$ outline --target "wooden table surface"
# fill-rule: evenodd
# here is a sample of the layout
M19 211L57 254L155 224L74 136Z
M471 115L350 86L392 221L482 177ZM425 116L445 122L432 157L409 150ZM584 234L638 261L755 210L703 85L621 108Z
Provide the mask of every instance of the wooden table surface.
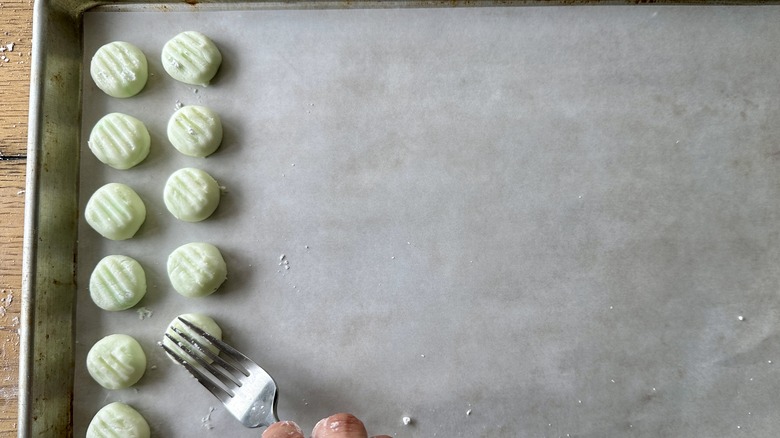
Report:
M33 0L1 0L0 5L0 104L0 438L16 436L17 430L19 358L19 337L22 269L22 253L28 107L31 55Z

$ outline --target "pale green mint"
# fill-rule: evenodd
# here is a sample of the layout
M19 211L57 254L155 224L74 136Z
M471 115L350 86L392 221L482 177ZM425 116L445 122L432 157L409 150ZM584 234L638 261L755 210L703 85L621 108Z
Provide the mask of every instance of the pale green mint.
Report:
M103 338L93 345L87 356L86 363L88 372L97 383L108 389L120 389L129 387L136 383L144 374L147 362L145 354L140 344L133 337L123 334L113 334Z
M182 318L218 339L222 340L222 331L218 324L210 317L206 315L197 313L190 313L188 314L183 314L173 320L166 329L165 333L175 339L175 341L165 336L163 340L163 344L175 351L180 352L181 357L187 358L189 354L176 344L179 342L197 354L196 348L191 346L185 341L172 329L175 328L194 339L202 345L207 346L213 353L218 354L219 349L201 336L193 332L194 331L178 319ZM201 359L208 360L207 356L200 354Z
M212 154L218 149L222 141L223 132L221 120L218 114L209 108L204 106L189 105L181 108L172 115L167 126L167 135L170 142L180 153L189 156L202 158Z
M147 291L147 285L145 272L141 265L133 258L122 255L110 255L103 258L94 269L90 277L89 288L90 295L94 303L99 307L105 310L112 311L126 310L134 306L143 298Z
M222 56L216 45L207 36L195 31L186 31L175 36L164 45L161 58L163 67L172 78L187 84L207 86L215 75L222 61Z
M144 160L149 154L151 141L149 132L143 122L131 116L120 113L112 113L101 118L93 128L88 141L89 150L103 163L118 170L124 170L135 166Z
M214 293L227 278L227 271L226 264L221 253L217 247L208 243L196 242L180 246L169 255L167 262L167 271L172 285L177 292L186 297L203 297Z
M149 438L151 434L149 425L145 418L137 411L129 405L119 402L114 402L103 407L95 414L88 427L86 434L86 438L107 438L111 437L134 438Z
M144 203L135 191L127 185L119 183L109 183L98 189L90 198L85 209L85 218L88 224L101 235L112 240L125 240L133 237L145 220L146 216L146 208Z
M187 222L197 222L207 219L216 209L220 200L220 188L216 180L205 171L194 168L183 168L173 173L167 180L164 190L164 203L171 214L178 219Z
M116 41L100 47L91 60L90 69L91 76L97 86L108 95L119 98L126 98L138 94L144 87L148 78L148 70L147 59L141 50L132 44L120 41Z

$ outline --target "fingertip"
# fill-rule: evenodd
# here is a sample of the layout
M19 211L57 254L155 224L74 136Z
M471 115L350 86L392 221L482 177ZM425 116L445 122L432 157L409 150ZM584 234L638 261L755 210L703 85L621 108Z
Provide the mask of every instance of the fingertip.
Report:
M330 416L319 421L312 432L312 438L367 438L367 432L362 422L353 415L346 413L339 413Z
M262 433L262 438L305 438L302 429L295 423L291 421L281 421L272 424Z

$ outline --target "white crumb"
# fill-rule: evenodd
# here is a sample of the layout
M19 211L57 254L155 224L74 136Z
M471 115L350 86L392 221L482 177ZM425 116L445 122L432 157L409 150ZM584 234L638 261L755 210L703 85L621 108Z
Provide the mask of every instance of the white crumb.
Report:
M289 264L289 260L287 259L285 254L281 254L279 258L279 266L283 266L285 270L289 270L290 268Z
M471 415L472 411L473 410L469 409L466 411L466 415L469 416Z
M744 316L740 315L736 318L740 321L744 321L745 320Z
M153 311L145 307L141 307L136 310L139 320L143 320L149 318L151 318L153 314Z
M6 44L5 48L6 46L7 51L12 52L14 49L15 43L13 42L9 42L11 43Z
M405 417L402 417L402 421L404 425L409 425L413 422L412 421L411 417L407 416L403 416Z
M211 419L211 413L215 411L215 407L209 407L209 410L206 416L201 419L202 424L202 428L210 430L214 428L210 421Z

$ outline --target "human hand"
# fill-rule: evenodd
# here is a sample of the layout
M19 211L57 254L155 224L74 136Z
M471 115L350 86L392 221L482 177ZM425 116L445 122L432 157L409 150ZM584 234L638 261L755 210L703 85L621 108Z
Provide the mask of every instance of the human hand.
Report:
M365 427L362 422L351 414L339 413L323 419L316 424L312 432L311 438L368 438L368 434ZM302 430L294 422L288 421L283 421L272 424L262 433L262 438L306 438ZM371 438L391 438L387 435L378 435Z

